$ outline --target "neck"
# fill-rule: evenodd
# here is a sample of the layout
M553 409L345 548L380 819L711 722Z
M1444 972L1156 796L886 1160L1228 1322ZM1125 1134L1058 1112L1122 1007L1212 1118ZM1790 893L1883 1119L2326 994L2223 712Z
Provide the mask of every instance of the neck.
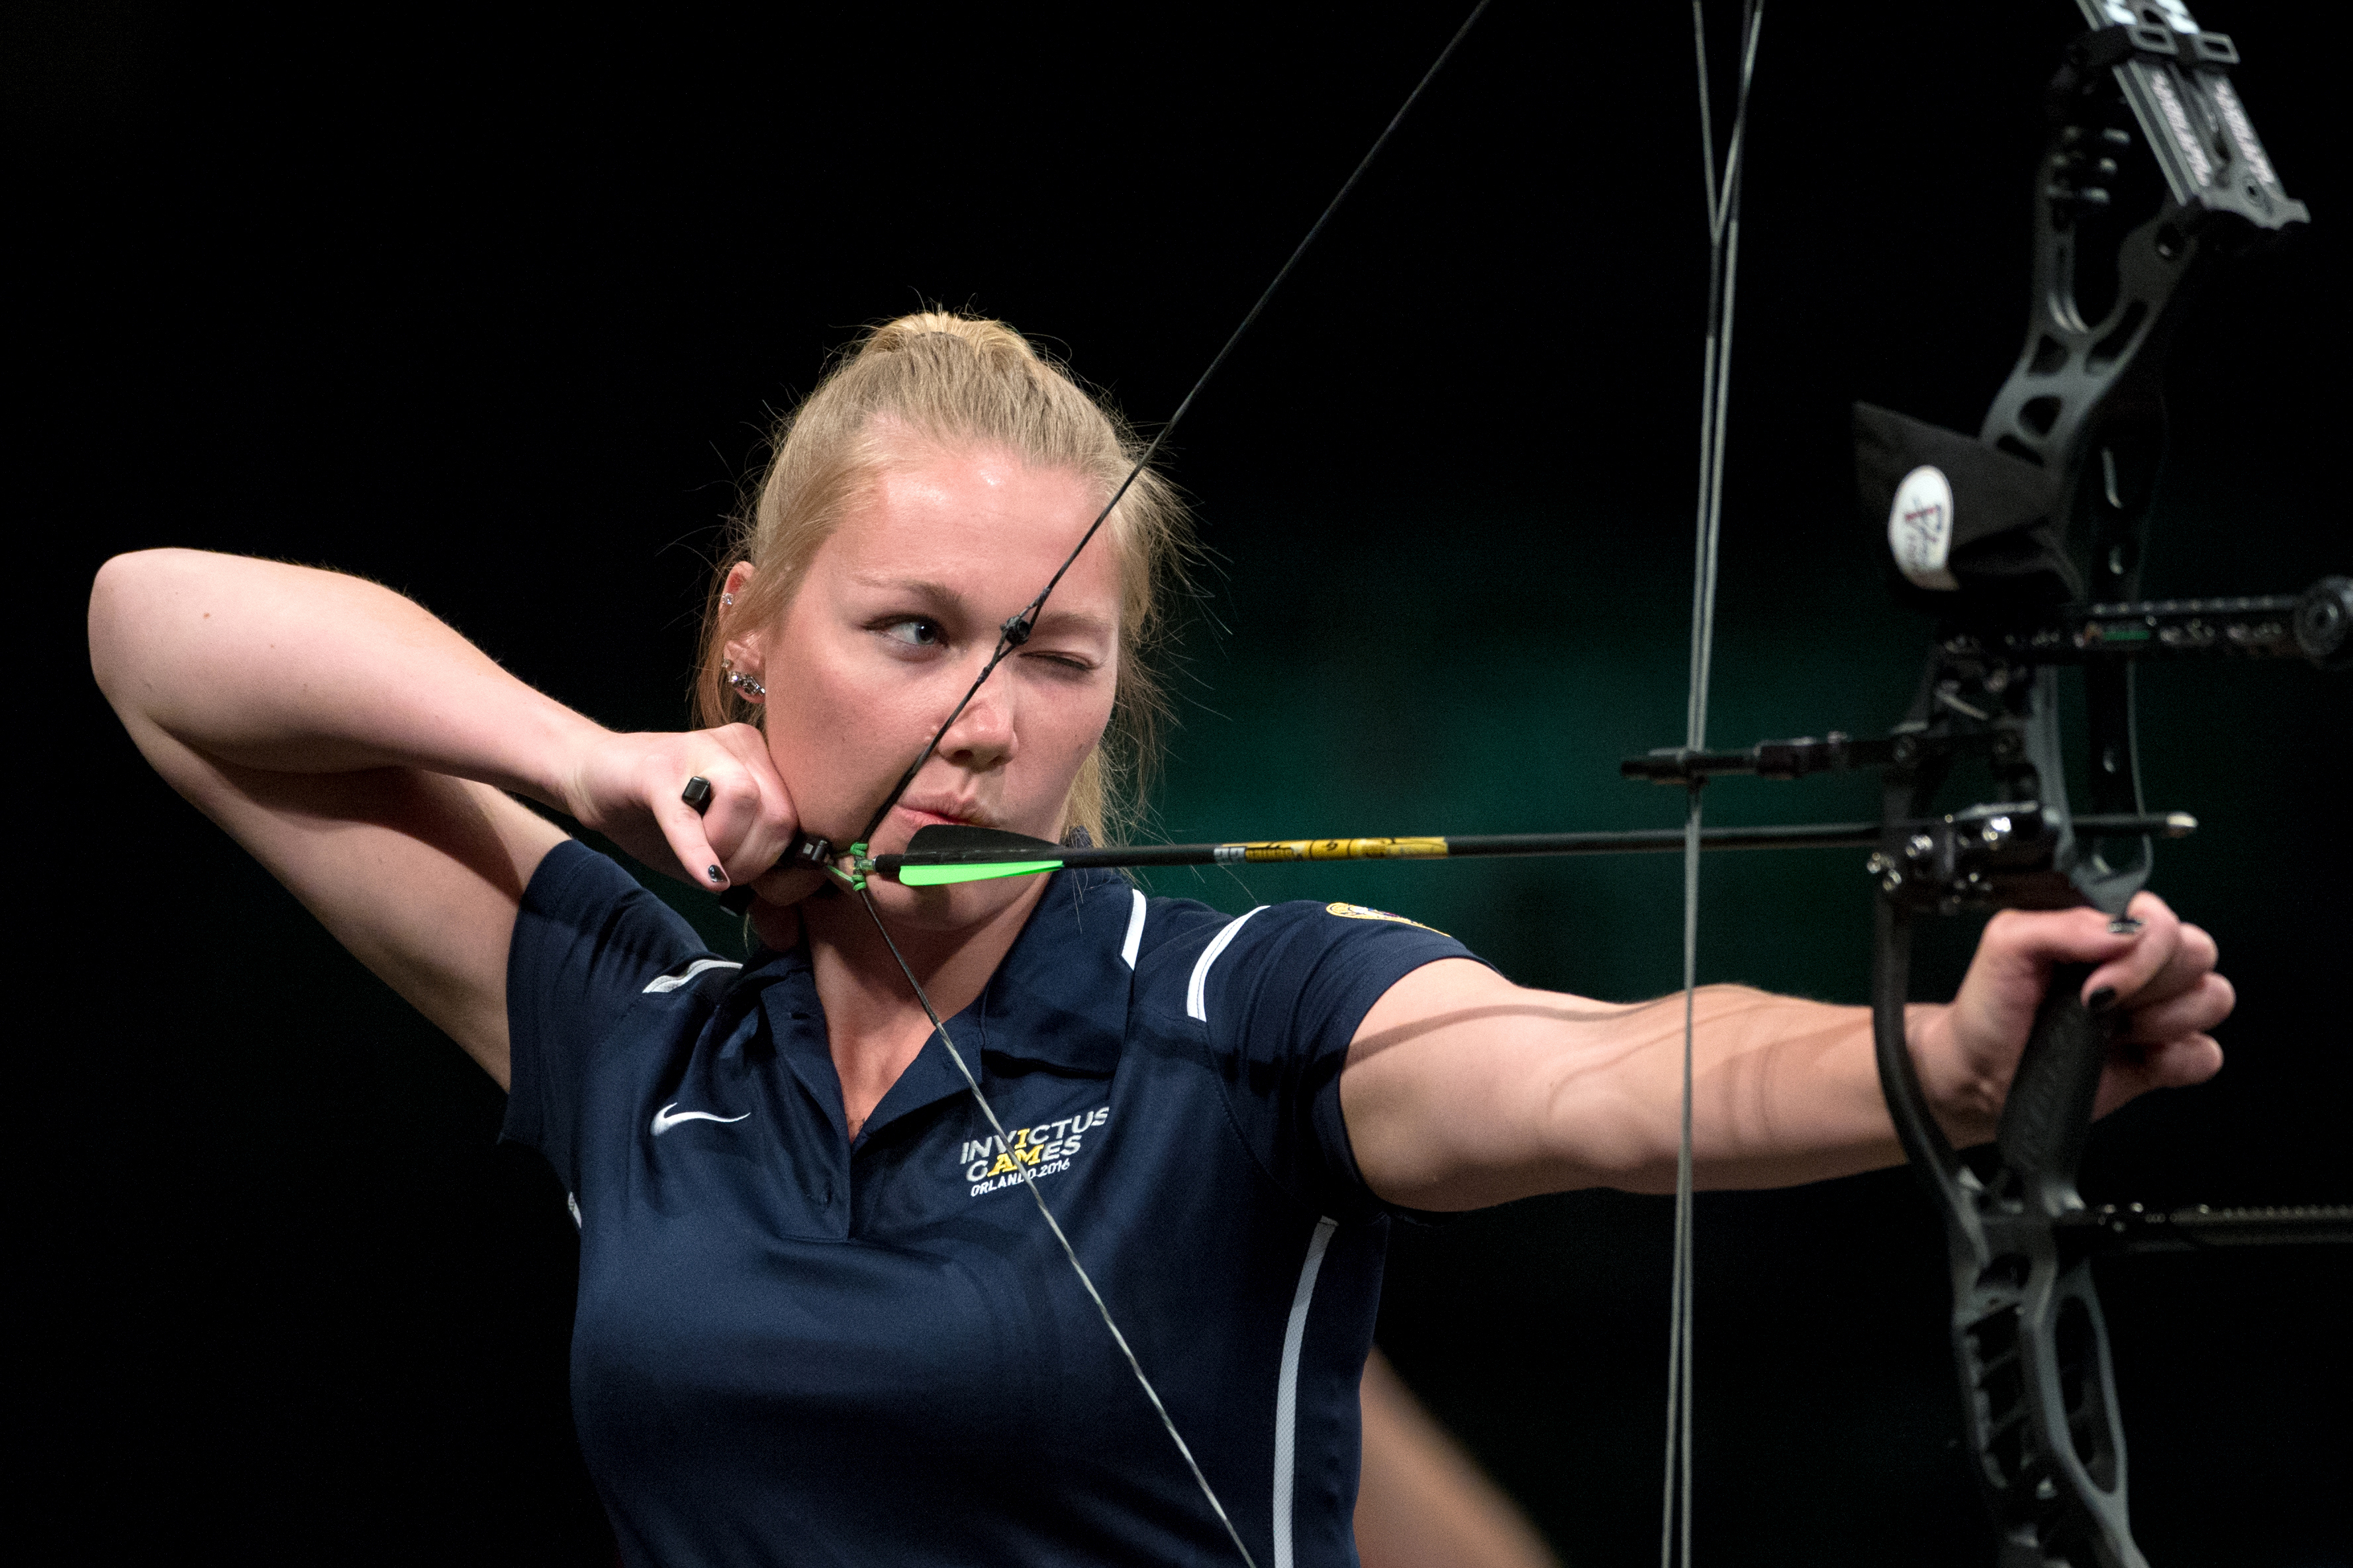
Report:
M890 1088L914 1059L932 1033L932 1024L861 900L852 893L813 896L798 907L835 1068L842 1087L846 1124L853 1140ZM1047 879L1036 879L1018 899L969 924L940 929L892 921L891 935L944 1021L977 1000L1041 897Z

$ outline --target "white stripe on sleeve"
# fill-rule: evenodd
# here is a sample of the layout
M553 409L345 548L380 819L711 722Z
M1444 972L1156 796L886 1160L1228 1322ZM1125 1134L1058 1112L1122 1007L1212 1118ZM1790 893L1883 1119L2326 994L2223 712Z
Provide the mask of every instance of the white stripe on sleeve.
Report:
M1190 977L1187 994L1187 1012L1192 1018L1206 1022L1206 984L1209 970L1244 924L1267 906L1259 906L1232 921L1213 938L1198 959Z
M1131 889L1134 902L1122 949L1122 958L1132 971L1135 966L1145 920L1147 900L1141 889Z

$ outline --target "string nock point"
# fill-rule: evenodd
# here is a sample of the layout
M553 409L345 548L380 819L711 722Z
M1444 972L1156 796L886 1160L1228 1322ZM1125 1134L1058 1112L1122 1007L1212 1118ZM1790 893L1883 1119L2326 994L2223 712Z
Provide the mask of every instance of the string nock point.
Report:
M866 887L868 875L873 868L873 862L867 843L860 842L851 846L848 853L828 861L823 868L846 889L853 892L862 892Z
M1025 610L1007 619L1000 628L1003 640L1010 647L1019 647L1029 640L1034 628L1029 611Z

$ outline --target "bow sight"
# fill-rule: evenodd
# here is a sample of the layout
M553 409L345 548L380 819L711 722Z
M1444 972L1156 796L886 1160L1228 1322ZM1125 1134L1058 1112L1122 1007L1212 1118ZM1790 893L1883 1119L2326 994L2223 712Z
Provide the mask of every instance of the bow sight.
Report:
M1974 438L1861 405L1855 417L1859 488L1873 528L1884 527L1899 595L1936 609L1940 623L1912 710L1886 738L1778 741L1738 752L1657 751L1622 764L1625 775L1694 787L1723 773L1777 777L1865 767L1883 774L1882 829L1869 868L1878 891L1873 988L1877 1067L1898 1133L1945 1218L1954 1289L1951 1335L1977 1475L1997 1528L2002 1568L2145 1568L2127 1525L2125 1455L2105 1330L2087 1261L2098 1250L2353 1238L2353 1208L2146 1214L2137 1207L2087 1209L2073 1181L2108 1044L2108 1026L2078 1001L2084 967L2056 971L2002 1115L1988 1176L1961 1162L1929 1111L1905 1041L1913 921L1970 909L2093 906L2119 917L2149 874L2150 839L2100 830L2144 817L2133 730L2133 668L2143 658L2300 657L2334 669L2353 661L2353 582L2331 576L2296 595L2137 602L2149 503L2163 450L2162 354L2189 298L2222 258L2285 237L2309 216L2282 186L2228 75L2239 54L2224 36L2200 30L2183 5L2078 0L2092 31L2073 44L2046 99L2054 131L2035 176L2035 255L2026 343ZM2083 670L2092 818L2071 815L2055 688L2063 665ZM1988 790L1974 805L1939 816L1932 804L1961 768Z

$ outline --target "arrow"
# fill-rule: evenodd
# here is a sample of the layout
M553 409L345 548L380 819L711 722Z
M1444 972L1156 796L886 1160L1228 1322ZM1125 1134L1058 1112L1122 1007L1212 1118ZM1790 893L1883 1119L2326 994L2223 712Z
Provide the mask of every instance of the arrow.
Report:
M858 858L859 872L883 875L909 886L935 886L1075 868L1674 852L1685 847L1684 829L1573 832L1440 837L1327 837L1180 845L1070 846L989 827L932 825L917 830L905 852ZM1875 821L1830 824L1707 828L1699 837L1704 849L1870 848L1880 845L1883 828ZM2185 837L2196 826L2185 813L2076 817L2075 829L2089 836Z

